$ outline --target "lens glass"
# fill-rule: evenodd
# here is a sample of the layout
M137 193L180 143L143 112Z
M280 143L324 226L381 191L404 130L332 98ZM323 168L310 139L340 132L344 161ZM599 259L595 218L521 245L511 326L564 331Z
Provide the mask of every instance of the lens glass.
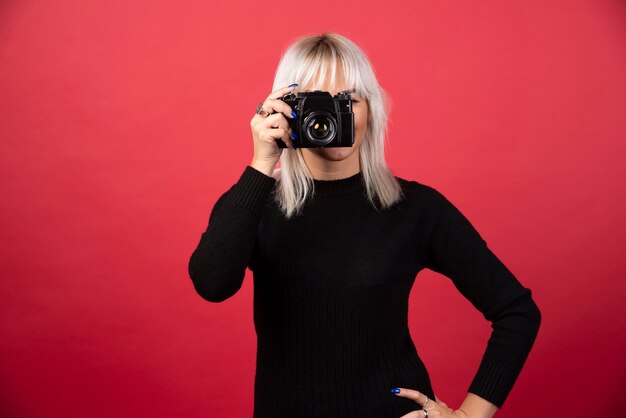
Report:
M310 119L307 124L307 131L308 135L313 141L320 142L330 142L334 138L335 134L335 124L332 119L325 115L316 115Z

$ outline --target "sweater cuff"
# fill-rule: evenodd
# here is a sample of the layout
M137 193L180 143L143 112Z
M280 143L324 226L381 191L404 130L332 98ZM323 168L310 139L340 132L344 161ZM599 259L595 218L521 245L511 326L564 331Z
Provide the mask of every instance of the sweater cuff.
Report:
M274 178L263 173L248 165L237 182L233 187L231 193L232 202L239 206L247 208L253 211L257 211L264 206L268 196L277 180Z
M477 395L501 408L510 392L522 368L510 367L489 358L483 357L477 373L467 391Z

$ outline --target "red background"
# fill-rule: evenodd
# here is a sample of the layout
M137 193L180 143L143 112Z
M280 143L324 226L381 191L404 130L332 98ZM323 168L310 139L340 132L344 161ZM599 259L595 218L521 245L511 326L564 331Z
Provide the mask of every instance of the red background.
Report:
M387 158L396 175L432 185L448 196L474 224L498 256L533 294L543 314L542 329L524 369L498 417L588 415L614 418L623 413L626 369L625 234L626 5L621 0L499 1L309 2L5 1L0 4L1 270L0 405L2 417L251 417L256 343L252 319L252 277L249 272L239 293L219 305L206 302L195 293L185 268L217 198L236 181L253 156L249 123L256 105L269 94L280 54L295 37L330 30L346 35L363 47L393 102ZM431 375L435 391L450 407L460 406L486 345L491 327L445 277L425 270L414 284L428 298L411 297L410 330Z

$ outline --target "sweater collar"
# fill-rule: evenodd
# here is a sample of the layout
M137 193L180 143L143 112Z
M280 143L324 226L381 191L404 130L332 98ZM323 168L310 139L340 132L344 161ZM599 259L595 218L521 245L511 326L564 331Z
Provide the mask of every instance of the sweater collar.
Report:
M315 194L320 195L338 195L364 191L366 189L362 171L359 171L358 173L346 178L330 180L324 180L312 179L314 184Z

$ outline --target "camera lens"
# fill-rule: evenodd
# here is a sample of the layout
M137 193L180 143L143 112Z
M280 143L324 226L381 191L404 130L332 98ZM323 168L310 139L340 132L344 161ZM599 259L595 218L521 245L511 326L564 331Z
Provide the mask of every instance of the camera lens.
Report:
M314 112L307 117L305 121L306 131L307 135L312 141L321 145L326 144L332 141L336 134L336 124L334 119L326 112Z

